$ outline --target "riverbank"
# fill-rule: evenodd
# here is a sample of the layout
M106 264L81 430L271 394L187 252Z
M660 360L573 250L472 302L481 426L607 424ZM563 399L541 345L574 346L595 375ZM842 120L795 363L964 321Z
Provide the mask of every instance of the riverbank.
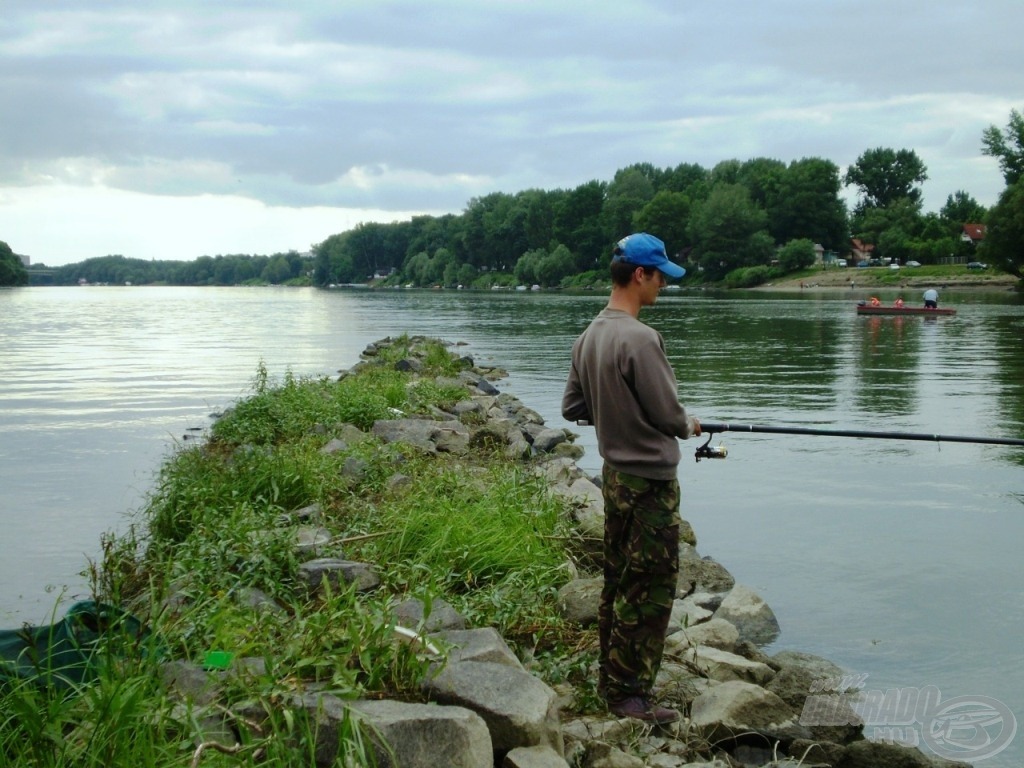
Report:
M896 270L877 268L858 269L854 268L835 268L797 277L778 280L752 289L760 291L843 290L889 289L893 290L922 291L928 288L945 289L953 288L957 290L1017 291L1021 282L1011 275L981 271L975 274L967 273L945 276L924 275L916 274L913 268L903 268Z
M837 721L847 715L837 667L822 659L788 652L766 658L756 645L772 640L779 629L768 606L715 561L699 554L694 533L686 534L679 597L658 694L689 714L681 729L662 733L608 717L594 691L596 550L601 531L599 490L577 467L573 435L547 427L536 413L497 386L505 374L427 340L399 339L371 346L340 381L290 379L275 385L262 370L249 397L219 419L206 443L185 448L162 470L142 531L108 544L96 586L99 598L129 605L165 639L170 657L158 670L168 688L152 692L151 709L168 715L155 727L141 711L124 713L124 687L156 678L145 665L99 684L121 706L76 713L71 734L118 728L152 734L151 751L163 750L162 733L178 759L144 764L180 764L180 743L194 740L197 765L223 747L246 759L275 750L280 759L312 749L325 765L339 748L373 750L371 733L384 733L402 755L424 754L422 765L490 765L497 753L500 765L682 765L728 753L748 764L768 764L777 750L845 765L881 765L877 746L856 739L861 729ZM800 718L814 682L830 710L806 724ZM113 751L110 764L132 763L127 744ZM38 743L28 723L18 723L25 745ZM96 724L89 711L112 711L119 715ZM396 634L412 640L412 645L395 645ZM11 765L51 765L27 759Z

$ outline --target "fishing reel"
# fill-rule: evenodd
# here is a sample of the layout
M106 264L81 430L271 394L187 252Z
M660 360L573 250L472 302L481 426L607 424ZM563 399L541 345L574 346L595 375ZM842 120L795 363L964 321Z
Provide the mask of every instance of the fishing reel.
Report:
M695 461L700 462L702 458L713 459L725 459L727 456L727 448L723 445L715 446L711 446L710 443L713 437L713 433L710 433L706 442L695 450Z

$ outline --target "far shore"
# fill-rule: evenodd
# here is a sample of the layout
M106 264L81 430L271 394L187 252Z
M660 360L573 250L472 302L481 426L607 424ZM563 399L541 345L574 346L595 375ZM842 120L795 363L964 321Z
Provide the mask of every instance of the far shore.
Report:
M902 269L898 280L894 281L888 272L880 270L847 269L835 268L805 277L779 280L759 286L753 289L761 291L831 291L864 292L869 290L888 291L894 292L924 290L928 288L942 289L1000 291L1017 291L1020 282L1015 276L1003 274L958 275L954 278L941 278L913 275L910 269Z

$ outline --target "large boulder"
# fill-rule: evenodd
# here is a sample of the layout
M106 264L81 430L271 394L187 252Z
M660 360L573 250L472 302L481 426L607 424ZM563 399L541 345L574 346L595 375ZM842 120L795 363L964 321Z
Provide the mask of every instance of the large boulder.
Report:
M691 725L700 730L705 739L714 742L727 742L731 740L751 740L765 742L779 741L786 745L796 738L809 738L811 733L797 722L796 713L779 697L757 685L740 681L728 681L713 687L696 698L691 704Z
M360 700L347 703L328 695L309 694L302 698L303 705L317 721L315 754L317 766L336 766L340 739L344 739L350 728L348 718L354 715L356 720L370 726L367 733L378 767L383 768L434 768L441 765L457 768L491 768L493 764L493 748L485 722L472 711L458 707L444 707L387 700Z
M500 634L492 627L460 630L454 629L435 633L430 636L450 646L447 656L449 663L469 661L488 662L510 666L522 670L522 664Z
M776 640L780 633L780 626L774 613L764 600L751 589L741 584L736 584L724 599L714 615L735 624L742 640L748 640L758 645L766 645Z
M776 674L772 668L762 663L748 659L730 652L708 646L699 646L686 649L681 655L682 660L698 671L702 676L722 682L734 680L738 680L762 686L769 682Z
M443 704L467 708L479 714L487 725L494 750L501 752L524 746L546 745L555 749L560 755L563 751L562 738L555 705L556 693L539 679L520 669L504 664L475 661L448 663L430 676L423 684L423 689L430 699Z

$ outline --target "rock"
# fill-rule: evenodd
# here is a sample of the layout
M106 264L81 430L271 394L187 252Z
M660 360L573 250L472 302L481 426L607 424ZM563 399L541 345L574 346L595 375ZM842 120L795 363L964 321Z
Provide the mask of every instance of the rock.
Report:
M683 595L694 591L717 592L727 592L735 586L735 579L721 564L709 557L698 559L692 557L692 551L681 546L679 581L679 590Z
M341 439L337 438L333 438L321 448L320 452L324 454L330 454L347 451L349 447L348 443Z
M766 645L776 640L780 632L778 621L771 609L760 596L748 587L737 584L724 599L715 615L733 623L737 628L741 639L746 639L758 645Z
M313 592L320 590L325 581L334 589L354 583L358 591L363 592L372 591L380 585L380 579L372 565L335 558L320 558L300 564L297 577Z
M643 760L627 753L611 745L600 742L590 742L586 747L584 758L582 762L583 768L644 768L645 764Z
M568 764L563 757L548 746L534 746L532 747L517 747L506 754L501 764L501 768L568 768Z
M773 662L780 666L779 672L765 688L780 697L798 713L801 724L809 728L814 739L844 744L863 737L863 727L861 718L839 694L860 682L858 676L846 675L839 666L824 658L805 653L783 652L772 657ZM827 697L826 707L828 723L820 725L816 697Z
M821 765L834 766L839 761L845 749L843 745L814 738L815 739L797 739L792 742L789 748L790 755L802 760L802 765L813 766Z
M691 707L691 725L701 731L705 739L712 742L728 741L752 732L787 744L797 738L810 738L810 732L798 724L794 711L777 696L754 684L738 681L728 681L713 687L695 699Z
M917 749L900 745L874 742L863 740L847 746L839 759L835 764L835 768L935 768L937 764L933 760ZM945 760L945 765L956 765Z
M464 630L447 630L435 633L431 637L436 638L452 646L448 654L449 663L457 662L480 661L508 665L519 669L523 668L519 660L501 636L495 629L489 627Z
M499 390L495 386L485 379L481 378L475 382L475 387L479 392L481 394L491 396L495 396L499 394Z
M285 525L295 522L315 525L319 525L322 521L323 517L322 507L317 502L281 515L280 522Z
M277 603L271 596L259 589L252 587L244 587L235 592L235 599L238 604L248 607L261 614L270 614L280 617L288 616L288 612Z
M357 700L347 704L334 696L311 694L302 697L302 705L317 720L315 753L317 766L336 766L340 740L348 731L347 715L355 714L357 720L370 726L364 734L373 746L378 768L435 768L442 765L454 768L490 768L493 764L493 748L486 725L478 715L464 708L431 706L425 704L390 701Z
M424 682L423 689L430 699L443 704L467 708L479 714L487 725L495 752L509 750L522 746L548 745L561 754L563 747L557 716L554 691L540 680L524 671L507 665L478 661L463 661L447 664Z
M295 553L301 557L310 555L315 556L331 543L332 537L331 532L322 527L301 526L295 530Z
M340 470L340 475L350 487L357 486L365 481L369 473L370 466L367 461L355 456L347 456L344 461Z
M406 372L418 372L423 370L423 362L414 357L400 359L394 363L394 367L396 370Z
M776 672L766 665L720 649L707 646L699 646L686 649L681 655L682 660L688 663L705 677L722 682L738 680L764 687L775 676Z
M429 614L426 614L426 607L423 601L418 599L410 599L399 604L395 609L395 617L397 623L408 628L430 632L452 629L460 630L465 629L466 621L450 604L440 598L431 600Z
M396 473L388 478L385 484L387 491L392 494L400 493L401 491L410 487L413 485L413 478L407 475L400 473Z
M455 422L437 421L424 419L401 418L376 420L370 432L387 443L399 443L412 446L428 453L434 453L438 450L434 440L439 430L445 428L450 429Z
M534 449L541 453L547 453L554 449L554 447L561 443L566 441L567 437L564 431L560 429L544 429L536 434L533 439L533 445Z
M714 617L707 621L691 626L670 635L666 639L666 652L677 654L681 653L685 648L693 646L708 646L728 651L732 651L739 639L739 633L735 626L724 619Z
M585 476L575 462L567 458L560 457L556 458L547 458L539 463L534 471L550 485L562 483L569 485L576 479Z
M462 456L468 453L469 440L470 434L468 428L460 422L454 421L449 425L441 426L434 434L432 438L438 452Z
M667 632L672 633L679 631L689 626L693 626L708 620L712 617L713 612L699 605L689 597L681 599L674 599Z
M174 660L160 664L160 675L163 686L180 700L206 706L214 702L222 692L218 679L198 665L186 661Z
M599 577L573 580L562 586L558 592L558 606L560 613L566 621L582 626L595 626L598 619L598 609L604 579Z

